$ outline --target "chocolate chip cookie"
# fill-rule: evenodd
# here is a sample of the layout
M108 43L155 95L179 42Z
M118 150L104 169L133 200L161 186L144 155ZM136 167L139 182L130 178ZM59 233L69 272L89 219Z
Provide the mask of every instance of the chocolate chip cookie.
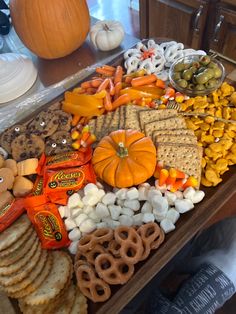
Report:
M11 146L13 160L14 159L17 161L26 160L24 159L33 158L39 158L44 151L45 147L45 145L44 140L40 137L36 135L32 134L22 134L12 141Z
M49 156L64 152L69 151L71 150L72 140L69 132L63 131L59 131L55 133L50 137L46 139L46 143L45 152L47 156Z
M56 110L55 109L54 114L58 116L58 127L57 131L69 131L71 128L72 115L61 110Z
M49 110L47 111L43 111L40 113L29 123L27 128L28 132L42 137L45 138L52 135L53 134L57 131L58 125L58 115L53 112Z
M14 125L3 132L0 138L0 144L10 155L11 153L11 143L15 138L24 133L25 133L26 129L27 128L23 125Z

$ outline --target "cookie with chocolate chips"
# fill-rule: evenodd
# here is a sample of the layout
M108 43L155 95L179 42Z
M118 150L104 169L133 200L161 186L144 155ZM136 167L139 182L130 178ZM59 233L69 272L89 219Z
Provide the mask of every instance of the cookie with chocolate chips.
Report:
M54 114L58 116L58 127L57 131L69 131L71 129L72 115L61 110L56 110L55 109Z
M46 141L45 152L47 156L49 156L61 153L67 151L71 150L72 140L69 132L63 131L59 131L55 133L50 137L46 139Z
M44 140L40 137L36 135L32 134L22 134L12 141L11 146L13 160L14 159L17 161L26 160L24 159L33 158L39 158L44 151L45 147L45 145Z
M15 138L24 133L25 133L26 129L27 128L23 125L14 125L3 132L0 138L0 146L6 150L10 155L11 153L11 143Z
M58 115L53 113L53 112L49 110L47 111L43 111L36 116L28 125L27 130L30 133L40 136L44 138L50 136L56 132L58 127Z

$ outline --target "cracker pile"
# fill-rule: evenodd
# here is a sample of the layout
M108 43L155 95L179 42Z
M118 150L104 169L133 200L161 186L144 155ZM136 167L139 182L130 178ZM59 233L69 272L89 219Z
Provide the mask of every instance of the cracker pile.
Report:
M19 305L22 312L31 314L60 313L87 313L87 305L86 298L80 293L72 282L73 267L71 259L67 253L60 251L48 251L41 248L40 242L34 229L26 215L22 215L13 225L0 234L0 288L10 297L19 299Z
M178 115L176 110L172 109L157 110L133 105L120 106L116 111L101 116L96 119L92 119L89 123L91 130L96 136L98 141L111 132L120 129L133 129L141 131L147 136L151 137L158 150L158 160L163 162L165 167L172 167L181 170L189 176L194 176L200 184L201 170L202 148L197 145L197 139L193 131L187 128L184 117Z
M83 294L94 302L103 302L110 298L111 292L110 285L125 284L132 276L134 272L134 265L140 261L145 260L149 255L151 250L156 249L161 245L164 240L164 232L155 222L150 222L137 228L125 226L119 226L114 231L109 228L103 228L95 230L94 232L86 235L81 239L78 245L78 250L75 259L75 270L78 286Z

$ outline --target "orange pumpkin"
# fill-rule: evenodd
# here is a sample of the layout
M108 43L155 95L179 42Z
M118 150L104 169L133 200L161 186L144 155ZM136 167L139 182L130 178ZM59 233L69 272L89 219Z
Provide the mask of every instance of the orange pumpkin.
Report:
M30 0L10 0L10 12L13 25L18 35L27 48L28 48L37 55L43 58L50 59L54 59L68 55L82 45L86 38L90 27L90 18L86 0Z
M156 149L151 139L140 132L131 129L129 130L120 130L112 132L111 134L103 138L99 143L94 152L92 160L95 172L99 178L114 187L122 188L137 185L144 182L153 175L156 164Z

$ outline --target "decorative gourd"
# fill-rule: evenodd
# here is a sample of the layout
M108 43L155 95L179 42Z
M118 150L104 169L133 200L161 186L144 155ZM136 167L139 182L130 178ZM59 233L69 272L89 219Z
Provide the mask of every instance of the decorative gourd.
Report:
M100 50L104 51L108 51L117 48L121 43L124 37L124 31L123 27L121 23L117 21L100 21L95 24L95 25L91 27L90 34L90 39L95 47Z
M98 144L98 145L94 151L92 161L95 172L100 179L112 186L120 188L133 186L144 182L153 175L156 164L156 149L151 139L142 133L135 130L118 130L103 138Z
M13 25L18 35L27 48L28 48L37 55L43 58L50 59L56 59L68 55L82 45L85 40L90 28L90 18L86 0L35 0L31 1L27 0L10 0L10 12Z

